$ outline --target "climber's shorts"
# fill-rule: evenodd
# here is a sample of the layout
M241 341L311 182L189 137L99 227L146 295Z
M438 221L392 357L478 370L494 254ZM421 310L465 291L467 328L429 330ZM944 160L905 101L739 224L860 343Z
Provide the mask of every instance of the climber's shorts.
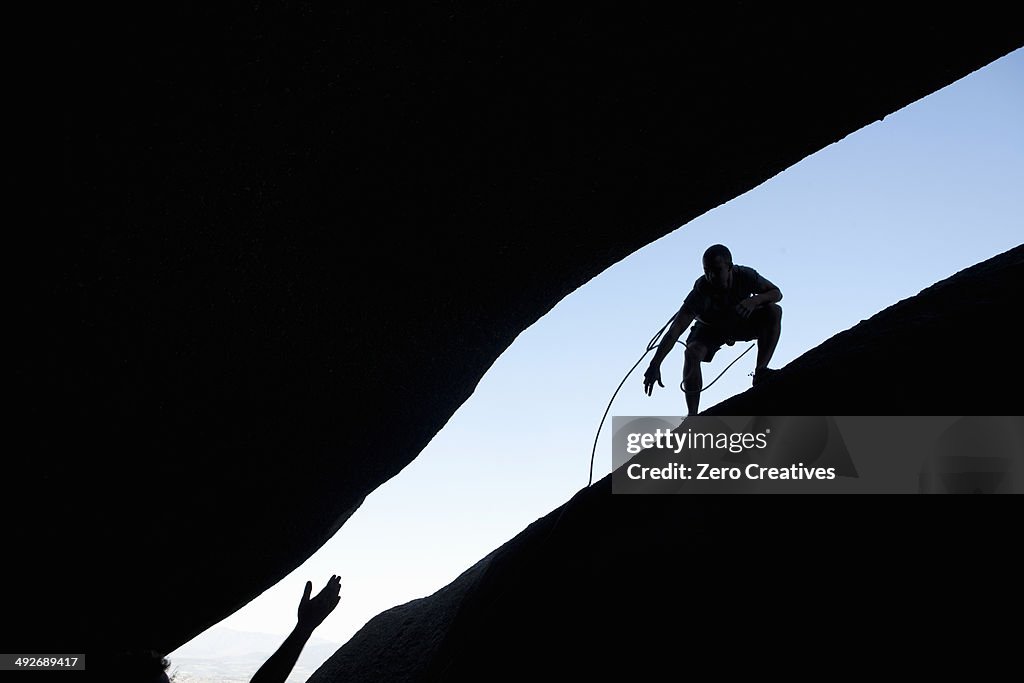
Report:
M698 320L694 324L686 341L687 346L695 342L703 345L708 349L703 362L711 362L714 356L723 344L731 344L736 341L750 341L756 339L774 323L768 306L760 306L752 312L749 318L745 319L735 316L728 326L714 326L706 324Z

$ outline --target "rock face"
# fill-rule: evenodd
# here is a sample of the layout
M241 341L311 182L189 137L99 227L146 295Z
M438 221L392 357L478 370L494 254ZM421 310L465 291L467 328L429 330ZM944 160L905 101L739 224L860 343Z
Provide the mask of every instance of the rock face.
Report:
M375 488L406 466L469 395L487 368L514 338L574 289L638 248L844 136L1010 52L1024 41L1010 10L995 3L902 16L887 5L858 2L795 10L736 3L662 11L435 5L398 11L370 4L332 8L211 5L154 16L86 6L59 16L43 87L63 135L52 158L61 160L66 190L42 209L47 226L16 246L19 291L12 313L20 347L14 367L15 433L6 519L17 558L3 607L21 635L9 647L98 651L133 646L169 651L261 593L320 547Z
M397 607L374 618L314 674L309 683L368 681L478 681L499 672L503 680L578 680L619 675L625 680L653 680L724 667L732 673L759 673L784 665L798 670L824 664L855 667L906 657L917 662L919 637L962 632L963 618L1020 603L1007 584L991 579L1015 561L1018 512L1015 500L978 507L897 496L613 495L610 475L535 523L433 596ZM1024 245L964 271L838 335L788 365L779 379L717 405L706 414L819 414L821 406L836 407L836 415L997 414L1007 410L1005 389L1024 380L1019 364L1000 365L1000 359L972 359L970 390L953 391L947 374L934 371L938 359L948 365L954 346L935 342L956 338L969 309L983 339L1003 336L1002 319L1024 277ZM887 398L868 377L890 378L903 375ZM1000 652L1003 635L985 630L986 651ZM1024 418L1018 418L1016 444L1024 443ZM963 648L970 653L973 634L963 634Z

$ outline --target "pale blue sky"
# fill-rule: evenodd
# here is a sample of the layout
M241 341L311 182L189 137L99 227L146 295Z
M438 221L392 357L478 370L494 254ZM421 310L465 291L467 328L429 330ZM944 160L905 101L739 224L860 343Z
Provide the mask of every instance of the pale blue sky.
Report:
M343 643L369 619L390 607L430 594L586 485L594 432L612 392L653 335L675 311L701 271L700 258L705 247L720 241L731 248L736 263L754 267L783 290L783 333L772 366L778 368L842 330L954 273L1024 242L1024 49L1018 51L822 150L752 190L631 255L574 292L534 326L523 332L487 373L472 396L412 464L376 491L334 537L299 569L221 624L235 629L286 634L294 624L296 606L307 578L321 587L333 572L342 576L342 602L315 635ZM662 365L666 386L648 398L641 392L643 363L620 393L601 436L594 480L610 471L610 416L683 414L680 345ZM702 398L702 409L749 388L755 348ZM710 380L746 347L724 347L703 375ZM991 354L1010 354L1017 350L1011 340L991 340ZM169 539L186 555L189 539ZM395 429L401 429L405 413L395 413ZM950 345L953 339L921 340Z

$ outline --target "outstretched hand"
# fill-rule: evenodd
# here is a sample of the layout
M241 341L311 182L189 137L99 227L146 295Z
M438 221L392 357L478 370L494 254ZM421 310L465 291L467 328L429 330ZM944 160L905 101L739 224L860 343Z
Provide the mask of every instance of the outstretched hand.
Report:
M298 621L300 626L311 631L321 624L340 602L340 577L333 575L326 585L315 597L311 598L312 586L310 581L306 582L303 595L298 608Z
M647 396L652 395L654 383L657 382L658 385L664 388L664 384L662 382L660 372L660 368L650 366L645 373L644 378L644 389Z

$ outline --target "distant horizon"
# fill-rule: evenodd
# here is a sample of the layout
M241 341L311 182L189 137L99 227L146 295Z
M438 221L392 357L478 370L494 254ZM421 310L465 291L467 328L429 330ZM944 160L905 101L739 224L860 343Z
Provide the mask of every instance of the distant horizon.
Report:
M242 680L247 681L284 641L285 635L241 630L219 625L203 633L204 638L197 638L175 651L173 656L167 656L170 663L169 672L177 674L175 680L179 683L202 682L217 683L221 681ZM326 651L329 658L343 643L319 637L315 633L307 642L289 678L289 683L300 683L321 665ZM234 653L226 655L214 653L216 646L222 643L226 638L234 648ZM198 666L211 666L210 671L196 673ZM240 651L243 645L247 646L254 641L250 649Z
M203 632L205 633L220 632L224 631L241 634L265 636L276 638L280 638L287 635L287 632L279 633L275 633L262 631L244 630L239 629L229 626L225 626L220 623ZM327 643L343 644L336 640L319 636L314 631L314 635L306 642L313 643L320 641ZM194 639L174 652L179 652L197 639Z

